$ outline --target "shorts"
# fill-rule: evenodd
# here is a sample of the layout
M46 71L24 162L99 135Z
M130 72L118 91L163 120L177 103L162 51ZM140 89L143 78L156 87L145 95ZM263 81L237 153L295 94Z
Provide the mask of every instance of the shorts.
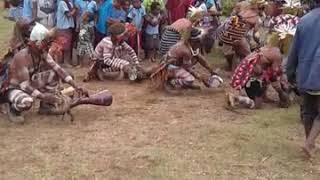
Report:
M315 95L311 95L307 93L302 94L303 100L301 107L301 113L302 121L306 123L313 123L314 120L320 120L319 111L320 113L320 96Z
M158 50L159 48L160 42L159 38L159 34L153 35L145 34L144 41L145 39L144 47L145 45L145 50Z

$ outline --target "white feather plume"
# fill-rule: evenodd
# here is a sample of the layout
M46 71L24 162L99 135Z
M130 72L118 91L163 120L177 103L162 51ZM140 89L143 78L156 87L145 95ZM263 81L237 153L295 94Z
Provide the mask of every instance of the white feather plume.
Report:
M279 35L280 39L284 39L287 35L291 35L294 36L296 31L296 25L295 25L292 23L286 23L288 24L283 23L283 24L278 25L274 27L274 30L279 33Z
M301 3L300 0L285 0L286 3L283 5L286 7L292 7L290 8L295 7L301 7Z
M205 12L204 11L202 8L198 7L199 8L192 6L190 6L188 10L188 17L192 17L191 18L197 15L199 15Z

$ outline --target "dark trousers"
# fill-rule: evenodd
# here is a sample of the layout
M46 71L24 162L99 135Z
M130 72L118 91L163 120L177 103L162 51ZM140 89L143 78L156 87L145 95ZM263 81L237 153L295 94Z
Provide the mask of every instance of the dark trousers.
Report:
M95 48L106 35L102 33L100 33L96 28L95 30L95 35L94 48Z
M320 96L315 95L311 95L307 93L304 93L303 96L303 101L301 107L301 115L303 123L308 126L312 126L314 120L320 120L320 100Z

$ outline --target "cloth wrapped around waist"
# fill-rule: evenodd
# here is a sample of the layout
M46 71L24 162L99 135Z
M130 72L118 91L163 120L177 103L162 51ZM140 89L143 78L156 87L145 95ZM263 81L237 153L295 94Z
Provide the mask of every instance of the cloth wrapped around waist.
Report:
M279 71L275 71L271 68L273 67L268 67L262 70L262 72L257 77L255 74L254 69L259 62L261 57L258 52L254 52L241 61L241 62L236 69L232 77L231 82L231 87L237 90L239 90L245 87L250 79L254 76L256 76L255 78L267 83L276 81L282 74L281 68L279 68Z

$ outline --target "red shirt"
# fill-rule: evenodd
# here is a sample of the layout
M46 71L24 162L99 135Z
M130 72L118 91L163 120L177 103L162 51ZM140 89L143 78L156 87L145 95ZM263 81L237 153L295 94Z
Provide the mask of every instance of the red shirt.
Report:
M191 4L192 0L168 0L166 4L166 7L168 11L169 15L169 22L170 24L181 18L185 18L189 7Z

